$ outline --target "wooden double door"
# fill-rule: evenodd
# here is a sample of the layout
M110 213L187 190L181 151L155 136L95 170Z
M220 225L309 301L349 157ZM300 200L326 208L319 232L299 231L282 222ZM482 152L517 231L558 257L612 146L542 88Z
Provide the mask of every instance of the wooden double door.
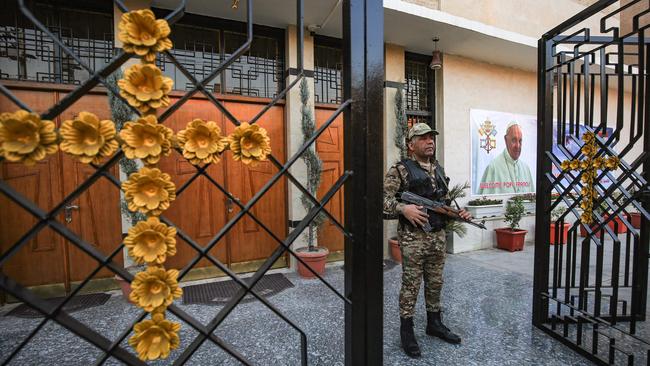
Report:
M26 286L62 284L69 290L71 282L82 281L98 266L97 262L47 226L30 240L0 268L2 272ZM121 242L122 227L119 202L120 190L103 176L67 206L56 219L104 254L111 254ZM6 162L0 163L0 178L44 210L50 210L94 172L92 167L82 164L59 152L31 167ZM206 178L200 176L172 203L171 208L163 214L177 226L201 245L208 243L240 209ZM252 270L278 246L277 242L264 230L246 215L228 230L210 253L227 265L246 270ZM234 161L228 151L222 161L209 167L208 174L244 205L279 170L268 161L250 167ZM251 212L280 238L286 237L286 178L281 178L253 207ZM0 193L0 250L4 254L38 221L4 195ZM226 135L235 128L214 106L204 99L191 99L164 123L178 133L193 118L201 118L218 122ZM258 123L270 133L274 156L283 162L285 158L283 106L277 106L267 111ZM110 115L106 94L87 94L72 106L55 121L57 125L81 111L93 112L103 119L109 119ZM175 151L170 156L161 160L159 167L171 175L178 188L192 176L197 170ZM62 98L66 92L53 91L17 90L14 93L37 112L42 112ZM264 105L251 101L224 101L228 109L239 119L246 121L255 115ZM171 268L182 268L196 256L197 252L181 239L177 237L178 253L165 264ZM18 108L3 96L0 100L0 111L13 111ZM96 279L114 276L111 271L104 269L94 275ZM194 268L212 265L206 260L201 260ZM123 263L122 252L113 257L116 262ZM118 177L117 166L111 172Z

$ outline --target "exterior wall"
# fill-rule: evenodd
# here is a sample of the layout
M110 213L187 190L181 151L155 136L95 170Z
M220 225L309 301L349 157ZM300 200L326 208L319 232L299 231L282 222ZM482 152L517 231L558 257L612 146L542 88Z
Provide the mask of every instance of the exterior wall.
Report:
M444 166L452 184L470 181L471 168L470 155L470 134L469 113L471 108L483 109L522 114L537 115L536 73L483 63L478 61L451 55L445 55L442 71L442 88L443 118L440 122L442 139L439 148L444 157ZM462 239L454 235L448 244L448 251L458 252L492 247L496 240L493 228L504 226L500 218L486 221L487 231L468 227L468 235ZM629 141L629 106L631 102L631 96L628 90L623 97L627 109L624 115L624 120L627 125L621 133L621 140L616 149L620 151ZM616 90L610 87L608 99L608 126L615 127L616 115ZM534 238L534 217L527 216L522 219L522 228L529 230L526 241L531 242ZM625 157L625 161L632 161L642 153L642 146L638 146ZM594 122L600 123L599 109L595 109ZM473 197L468 197L458 202L462 206ZM600 92L595 95L596 104L600 102ZM510 196L499 197L506 201ZM523 143L527 141L525 135Z
M563 21L576 14L595 1L591 0L557 0L549 1L527 0L484 0L480 1L470 0L439 0L439 10L447 13L483 23L499 28L537 38ZM584 25L587 25L594 30L598 29L598 19L592 19Z
M386 86L384 89L384 142L385 149L384 160L384 173L399 159L399 152L397 148L394 144L396 122L395 109L395 97L398 89L393 86ZM400 46L390 44L386 44L385 49L385 81L392 82L404 83L405 79L405 57L404 48ZM384 230L383 241L385 257L388 257L387 242L389 238L397 235L397 220L384 220Z

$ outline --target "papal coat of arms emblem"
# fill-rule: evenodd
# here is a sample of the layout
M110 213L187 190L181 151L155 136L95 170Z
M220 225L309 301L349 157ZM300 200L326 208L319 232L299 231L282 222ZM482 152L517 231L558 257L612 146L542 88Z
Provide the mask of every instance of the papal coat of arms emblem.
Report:
M496 149L496 139L495 137L497 133L496 128L489 119L486 119L480 126L478 130L479 138L479 147L484 150L489 154L491 150Z

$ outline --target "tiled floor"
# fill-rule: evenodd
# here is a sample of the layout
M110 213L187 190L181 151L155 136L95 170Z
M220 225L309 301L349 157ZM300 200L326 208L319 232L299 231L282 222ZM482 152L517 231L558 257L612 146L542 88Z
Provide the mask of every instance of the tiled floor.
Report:
M445 323L464 337L462 345L453 346L424 334L425 314L421 297L417 306L416 332L424 357L414 361L404 356L399 345L399 320L397 307L401 270L400 265L385 271L384 361L386 365L414 364L419 365L581 365L590 363L531 325L532 267L532 247L526 247L525 251L516 253L491 250L448 256L443 297ZM309 363L315 365L343 365L343 302L317 281L301 279L292 274L287 274L295 286L268 299L307 333ZM217 335L232 345L255 364L270 365L299 365L300 334L258 302L239 305L217 330ZM88 365L102 353L55 324L47 324L11 364ZM137 314L137 310L116 294L103 306L72 313L74 317L114 340ZM0 363L14 348L40 320L0 316ZM190 364L209 365L238 363L215 346L205 343L191 359ZM181 308L207 323L221 308L216 306L180 304ZM340 289L343 283L343 272L339 266L328 267L326 278ZM190 343L196 333L185 323L181 333L182 347ZM151 364L168 364L180 354L176 349L168 359ZM114 359L107 364L119 364ZM4 314L9 307L0 310Z

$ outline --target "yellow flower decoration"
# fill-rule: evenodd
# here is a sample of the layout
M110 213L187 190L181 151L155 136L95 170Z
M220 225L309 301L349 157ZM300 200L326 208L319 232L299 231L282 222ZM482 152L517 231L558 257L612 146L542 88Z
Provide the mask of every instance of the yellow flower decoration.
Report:
M128 205L128 209L134 212L139 211L143 213L158 216L169 207L171 202L176 198L175 187L168 173L162 173L159 169L143 167L137 172L130 175L128 180L122 183L122 189L125 193L125 199Z
M126 157L130 159L142 159L145 164L149 165L157 163L161 156L167 156L171 152L173 132L170 128L158 123L156 116L152 115L147 115L134 122L132 121L125 123L124 127L120 132L120 138L124 141L123 148Z
M592 157L596 154L597 150L596 146L592 144L585 144L581 149L581 151L584 155L588 157Z
M571 169L574 170L578 169L580 166L580 160L574 159L576 160L572 160L569 164Z
M182 290L178 285L177 278L179 274L178 270L172 269L166 271L163 267L149 266L146 270L136 274L134 279L131 284L132 290L130 296L130 300L142 307L145 311L150 312L157 308L170 306L175 298L179 298L182 294Z
M585 159L580 162L580 169L583 170L588 170L591 165L591 159Z
M220 155L228 146L228 138L221 135L221 130L214 121L205 121L201 119L195 119L189 122L185 129L180 131L177 135L178 143L183 152L183 156L195 165L213 163L219 162Z
M151 63L155 61L156 56L156 52L162 52L172 48L172 43L168 37L171 31L167 21L163 19L156 19L154 13L148 9L127 12L123 14L118 25L119 31L118 36L119 40L123 42L123 48L125 52L135 54L142 57L145 61Z
M580 221L584 224L590 225L593 221L593 219L591 211L587 212L584 212L581 214Z
M0 155L11 162L21 162L28 166L32 166L38 161L43 160L48 154L52 154L56 152L58 148L57 141L57 136L54 122L47 120L41 120L40 116L34 113L30 113L24 110L19 110L13 113L4 113L0 114Z
M609 169L616 169L619 167L620 163L620 159L616 156L612 156L612 157L606 159L605 166Z
M119 144L115 137L116 131L113 121L109 120L101 120L94 114L87 112L80 112L74 119L64 121L60 128L60 133L63 140L60 145L61 150L75 157L83 163L91 163L99 164L103 158L110 156L117 150Z
M589 132L585 132L582 136L582 140L587 144L594 142L595 138L595 134L593 132L587 131Z
M175 228L169 226L159 221L158 217L151 217L144 221L140 221L133 227L129 229L128 234L123 243L127 249L129 254L137 264L150 263L163 264L168 256L172 256L176 254L176 241L175 236L177 232Z
M605 161L603 157L598 157L594 159L593 158L592 164L594 168L594 169L599 170L603 168L605 163Z
M120 95L126 99L131 106L136 107L141 113L151 113L154 109L168 106L170 101L168 95L173 86L173 81L170 77L163 76L161 70L157 68L154 64L133 64L124 74L124 78L119 80L118 84L120 88Z
M139 358L144 361L162 358L167 358L171 350L178 348L180 344L180 339L178 335L180 328L180 323L173 322L165 319L163 313L153 313L150 320L144 320L136 324L134 327L135 334L129 340L129 344L136 349Z
M581 193L584 197L584 199L590 200L590 204L591 203L591 199L595 198L599 195L597 195L597 191L595 190L590 186L586 186L582 188Z
M253 162L266 161L267 155L271 153L270 140L265 129L260 127L257 125L251 125L244 121L240 126L237 127L229 137L229 142L230 148L233 153L234 160L240 160L245 164L249 164Z
M581 180L583 183L590 184L594 181L595 177L595 172L592 170L588 170L584 172L581 178Z
M567 160L564 160L561 164L560 166L561 170L566 171L571 170L570 165L571 161Z

